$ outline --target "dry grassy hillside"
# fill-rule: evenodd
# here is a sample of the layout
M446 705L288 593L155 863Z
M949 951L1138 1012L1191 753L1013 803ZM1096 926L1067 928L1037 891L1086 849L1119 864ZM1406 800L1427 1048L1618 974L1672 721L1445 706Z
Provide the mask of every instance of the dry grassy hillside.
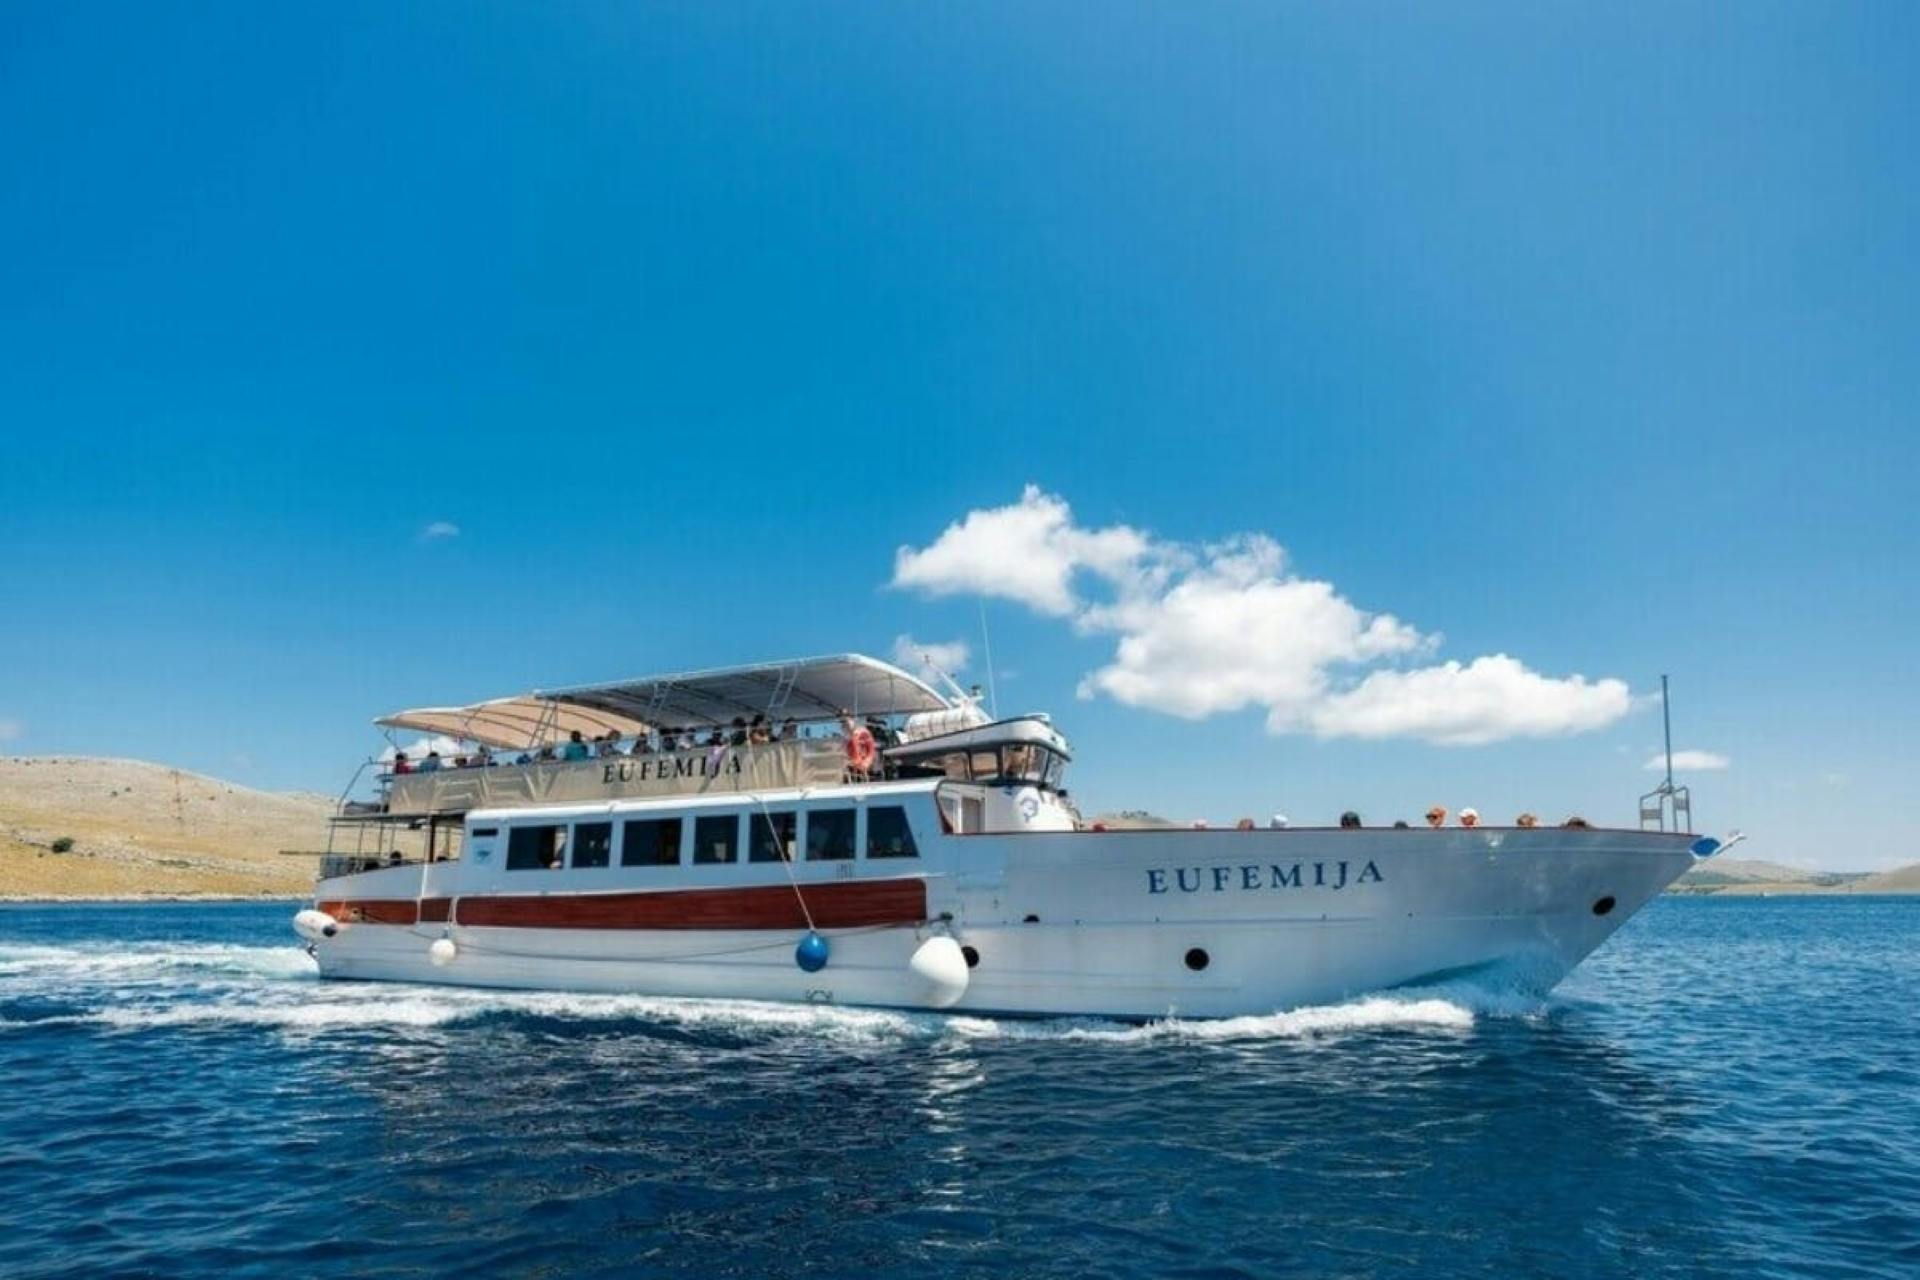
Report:
M0 897L134 897L164 895L299 895L309 890L316 867L312 859L279 856L282 849L316 850L325 846L329 799L313 795L258 792L213 778L139 761L76 757L0 758ZM60 841L72 841L67 852L53 852Z

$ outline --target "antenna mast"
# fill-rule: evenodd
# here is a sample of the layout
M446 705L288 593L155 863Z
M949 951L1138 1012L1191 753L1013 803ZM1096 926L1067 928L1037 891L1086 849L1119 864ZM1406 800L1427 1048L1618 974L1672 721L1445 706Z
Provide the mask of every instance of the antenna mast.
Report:
M1661 674L1664 740L1665 748L1665 785L1669 793L1673 787L1673 777L1670 706L1668 692L1668 675Z
M997 694L994 677L994 671L990 637L984 603L984 596L977 599L983 642L983 652L987 671L989 710L991 715L997 720Z
M1676 786L1674 781L1669 692L1669 676L1661 674L1665 776L1661 784L1640 798L1640 824L1642 829L1691 831L1690 792L1687 787Z

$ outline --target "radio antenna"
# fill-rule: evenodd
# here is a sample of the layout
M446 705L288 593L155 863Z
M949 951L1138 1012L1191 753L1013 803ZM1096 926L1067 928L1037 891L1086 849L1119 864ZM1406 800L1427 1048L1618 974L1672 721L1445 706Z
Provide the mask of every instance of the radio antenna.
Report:
M1673 787L1673 756L1671 744L1671 723L1668 693L1668 676L1662 673L1661 680L1664 740L1665 744L1665 785L1670 792Z
M995 685L993 660L991 649L990 635L983 596L978 598L978 604L983 643L983 651L987 674L989 707L990 714L997 720L997 693Z

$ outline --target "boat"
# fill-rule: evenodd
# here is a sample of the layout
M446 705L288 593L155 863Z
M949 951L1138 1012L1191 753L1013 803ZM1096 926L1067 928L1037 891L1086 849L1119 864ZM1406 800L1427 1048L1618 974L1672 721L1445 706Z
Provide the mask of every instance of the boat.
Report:
M373 795L341 803L312 901L292 922L325 979L363 980L1132 1020L1233 1017L1465 980L1534 994L1546 991L1718 842L1685 831L1589 827L1292 827L1284 823L1116 828L1081 817L1065 781L1074 751L1046 714L994 718L973 692L858 654L636 678L393 713L375 724L450 739L460 750L424 761L369 762Z

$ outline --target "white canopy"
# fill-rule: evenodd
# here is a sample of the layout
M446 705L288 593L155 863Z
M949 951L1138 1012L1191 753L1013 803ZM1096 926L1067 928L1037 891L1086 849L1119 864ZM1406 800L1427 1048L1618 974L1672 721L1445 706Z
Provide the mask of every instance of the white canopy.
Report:
M563 704L530 694L491 700L463 707L441 707L410 709L379 718L374 723L385 728L405 729L481 743L497 748L520 749L566 741L575 729L590 739L616 729L622 737L631 737L647 730L644 723L620 716Z
M893 665L863 655L840 655L650 677L536 692L459 707L424 708L393 713L375 721L379 726L442 734L505 749L564 742L576 728L587 738L613 730L628 738L655 726L679 728L730 723L734 717L807 720L834 719L844 710L860 716L908 714L945 709L950 702L922 680Z

